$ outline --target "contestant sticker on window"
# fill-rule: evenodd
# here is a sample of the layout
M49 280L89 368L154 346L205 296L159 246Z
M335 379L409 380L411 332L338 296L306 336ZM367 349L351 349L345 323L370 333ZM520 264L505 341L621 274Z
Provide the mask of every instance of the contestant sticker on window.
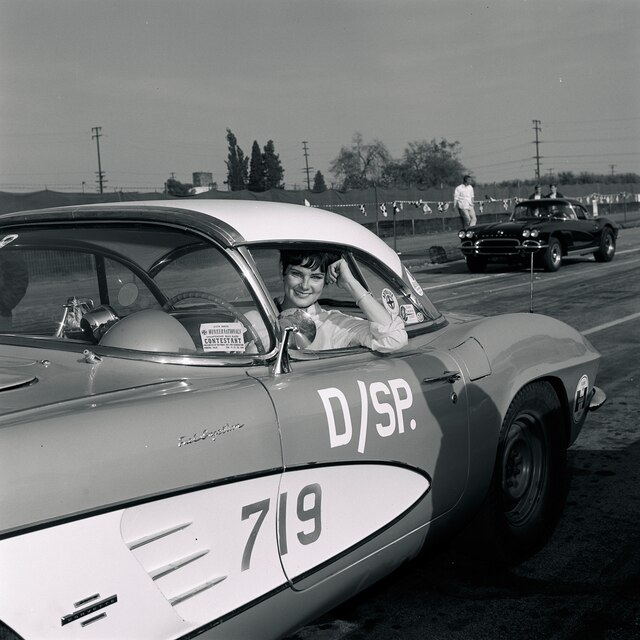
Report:
M204 352L245 352L245 345L243 337L244 328L241 322L231 322L229 323L207 323L200 325L200 335Z

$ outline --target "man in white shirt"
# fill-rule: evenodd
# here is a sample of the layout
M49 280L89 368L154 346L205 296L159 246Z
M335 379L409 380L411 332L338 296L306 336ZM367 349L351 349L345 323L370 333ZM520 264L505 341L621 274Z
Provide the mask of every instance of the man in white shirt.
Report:
M470 227L475 225L477 221L474 205L474 190L471 181L471 176L465 175L463 179L463 183L457 186L454 192L454 205L457 209L464 227Z

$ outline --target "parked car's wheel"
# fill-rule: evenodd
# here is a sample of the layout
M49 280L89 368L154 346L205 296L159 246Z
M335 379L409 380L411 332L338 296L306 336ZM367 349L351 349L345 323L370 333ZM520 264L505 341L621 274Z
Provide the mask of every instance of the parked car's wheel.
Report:
M468 269L471 273L481 273L486 270L487 262L486 258L475 256L466 256L466 262Z
M603 230L600 241L599 249L594 254L595 260L599 262L608 262L612 260L615 254L616 248L616 241L613 232L608 228Z
M554 272L560 268L562 256L562 248L559 240L553 237L549 239L548 245L542 258L542 265L545 271Z
M522 561L540 549L555 529L563 508L567 491L566 456L567 443L559 400L552 386L546 382L535 382L522 389L513 399L502 424L493 475L489 491L479 514L466 532L465 538L473 544L472 555L501 564L511 564Z

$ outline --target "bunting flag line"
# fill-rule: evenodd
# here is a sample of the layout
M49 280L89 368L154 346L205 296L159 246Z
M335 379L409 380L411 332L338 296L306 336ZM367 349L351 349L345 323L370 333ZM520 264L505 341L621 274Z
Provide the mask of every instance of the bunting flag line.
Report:
M398 214L404 210L404 205L411 206L421 210L423 214L433 213L436 208L438 212L442 213L453 210L454 205L453 201L426 201L422 199L416 200L397 200L379 203L380 201L361 203L311 204L308 199L304 199L304 205L308 207L317 207L331 210L344 208L357 207L363 216L367 216L367 207L371 207L374 211L378 210L384 217L388 217L390 207L394 216ZM624 202L630 199L635 202L640 202L640 194L622 192L618 193L606 194L594 193L583 196L575 196L574 200L591 205L592 203L609 204ZM514 205L527 199L519 196L514 196L507 198L495 198L487 196L482 200L475 200L474 204L478 206L480 214L488 210L491 212L496 210L486 206L495 202L497 206L502 202L502 207L506 212Z

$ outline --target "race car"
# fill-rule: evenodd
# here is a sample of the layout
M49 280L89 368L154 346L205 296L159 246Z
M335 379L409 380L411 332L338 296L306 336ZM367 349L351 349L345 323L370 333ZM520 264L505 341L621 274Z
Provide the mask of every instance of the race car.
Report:
M196 199L90 205L7 214L0 219L0 634L5 639L163 639L278 638L296 629L437 543L469 533L482 557L504 565L518 562L542 548L560 518L565 494L566 449L577 437L589 411L601 406L606 396L595 384L600 355L576 329L550 317L530 313L464 319L441 314L394 250L370 231L345 217L311 207L265 202ZM325 349L299 346L295 339L307 329L302 318L281 321L278 300L283 288L282 251L292 249L337 252L360 284L406 332L406 344L384 354L359 345ZM327 284L319 305L361 319L363 311L337 284Z
M563 256L592 254L597 262L610 262L615 255L618 224L606 217L593 217L583 204L575 200L560 198L542 198L518 202L508 221L483 224L459 230L460 246L470 273L483 272L490 262L508 262L529 265L532 258L535 266L550 272L556 271L560 268Z

